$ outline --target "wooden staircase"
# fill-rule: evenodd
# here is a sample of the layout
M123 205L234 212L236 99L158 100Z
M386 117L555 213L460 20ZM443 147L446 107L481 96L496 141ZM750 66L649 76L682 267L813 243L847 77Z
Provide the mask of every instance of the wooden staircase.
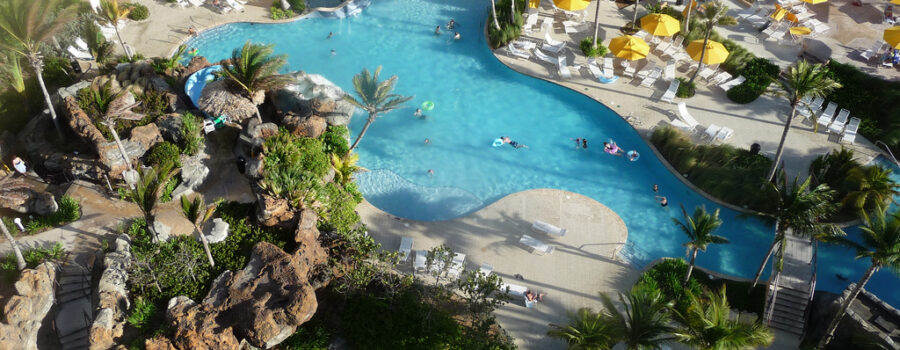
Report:
M798 237L788 233L785 241L784 258L782 273L776 276L769 283L764 312L764 320L769 327L799 336L804 334L808 306L810 302L815 285L815 248L810 239Z

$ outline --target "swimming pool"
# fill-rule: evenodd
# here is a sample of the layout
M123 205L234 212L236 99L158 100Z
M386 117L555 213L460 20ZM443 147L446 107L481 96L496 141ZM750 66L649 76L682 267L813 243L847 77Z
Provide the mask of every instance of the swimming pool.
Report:
M374 171L358 175L358 183L368 201L390 214L417 220L442 220L465 215L512 193L535 188L553 188L585 194L618 212L628 227L629 237L623 255L638 266L664 256L682 257L684 236L671 221L680 217L679 203L690 209L701 204L710 209L719 207L683 185L655 156L638 134L614 112L585 96L562 87L516 73L495 60L484 41L483 28L489 2L478 0L386 0L376 2L359 17L340 19L310 18L287 24L231 24L207 31L189 43L212 61L228 57L232 49L241 46L245 40L275 44L275 52L289 54L287 70L300 70L323 75L348 91L352 91L351 77L362 69L383 66L382 76L399 75L396 93L415 96L411 107L431 100L436 106L425 121L414 117L412 108L393 112L378 119L369 130L359 149L361 165ZM699 265L739 277L752 277L771 240L772 228L757 219L739 216L737 212L723 208L720 215L724 223L719 233L729 238L732 244L712 246L697 258ZM839 293L847 284L834 277L837 272L855 281L867 267L866 261L854 261L852 251L821 245L818 288ZM881 270L870 283L869 289L894 305L900 305L897 278ZM601 153L602 142L611 138L627 150L635 149L643 156L635 162ZM450 34L434 35L434 26L445 24L452 17L459 23L460 41L451 40ZM491 146L493 139L505 135L528 146L527 150ZM657 183L672 205L662 209L656 202L650 186ZM350 126L355 136L366 119L357 114ZM576 150L573 138L588 138L589 150ZM336 36L325 39L330 31Z

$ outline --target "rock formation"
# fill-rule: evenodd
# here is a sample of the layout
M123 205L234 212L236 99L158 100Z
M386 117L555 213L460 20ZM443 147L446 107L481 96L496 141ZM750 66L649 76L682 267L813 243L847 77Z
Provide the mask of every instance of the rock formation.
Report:
M36 191L29 186L24 177L15 177L7 180L0 190L0 208L6 208L24 214L30 214L47 215L58 211L58 205L52 193L46 192Z
M70 96L63 99L63 114L66 116L68 124L75 134L82 140L93 147L95 151L99 152L101 145L108 143L100 130L95 126L90 118L79 105L75 97Z
M289 119L284 123L287 128L290 123L300 124L305 121L311 114L325 119L328 125L347 125L355 111L355 106L343 100L344 91L321 75L309 74L302 72L290 73L296 82L274 92L271 99L276 109L285 115L292 115L298 117L298 120Z
M102 274L98 287L99 302L98 306L99 310L90 328L90 342L92 350L110 349L117 342L122 335L130 303L127 289L128 269L131 263L130 238L126 235L120 235L115 242L115 250L105 256L104 263L105 269Z
M57 266L49 261L34 268L24 270L15 285L16 294L9 299L3 311L3 318L0 324L0 349L36 350L38 333L43 320L55 302L54 289L57 277Z

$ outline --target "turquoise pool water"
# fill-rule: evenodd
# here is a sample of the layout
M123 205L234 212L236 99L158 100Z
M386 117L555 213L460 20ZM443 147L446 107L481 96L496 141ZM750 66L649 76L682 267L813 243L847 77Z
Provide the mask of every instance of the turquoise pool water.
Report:
M415 96L411 107L431 100L435 106L425 121L413 117L414 107L384 115L370 128L359 148L362 165L374 171L357 176L360 187L369 202L392 214L416 220L444 220L469 213L512 193L535 188L555 188L584 194L612 208L624 219L629 231L628 244L622 254L638 267L662 256L684 257L683 236L671 222L680 216L679 204L690 209L701 204L710 209L718 207L686 187L657 159L636 132L615 113L579 93L514 72L497 61L488 49L482 32L489 2L480 0L457 0L451 3L433 0L378 0L360 16L344 20L313 18L280 25L230 24L204 33L188 44L212 60L228 57L232 49L241 46L246 40L275 44L275 52L288 54L289 66L284 70L300 70L325 76L349 92L352 88L351 77L363 68L383 67L382 76L399 75L396 93ZM719 233L728 237L733 243L712 247L698 258L699 265L737 276L752 277L771 239L772 228L756 218L746 218L724 208L720 215L725 223ZM819 289L838 292L847 284L834 277L837 272L854 280L864 272L866 261L855 262L849 250L823 246L820 251ZM900 305L897 278L880 271L869 285L871 290L895 305ZM601 153L602 141L613 139L626 150L634 149L643 155L635 162ZM445 28L440 36L433 35L435 26L445 24L452 17L459 23L460 41L452 40ZM506 135L530 148L491 147L493 139ZM664 208L655 202L652 184L659 184L662 194L668 197L670 205ZM589 150L576 150L572 139L580 137L588 138ZM354 134L360 130L365 118L358 114L350 126ZM325 39L329 32L336 33L332 39Z

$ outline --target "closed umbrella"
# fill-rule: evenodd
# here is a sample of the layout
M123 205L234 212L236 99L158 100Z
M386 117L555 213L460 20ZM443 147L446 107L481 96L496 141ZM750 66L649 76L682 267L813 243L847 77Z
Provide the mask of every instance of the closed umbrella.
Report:
M729 54L728 50L721 43L714 41L710 41L704 46L704 40L697 40L690 42L686 49L686 51L694 61L700 61L702 55L702 63L709 65L722 63L726 60Z
M794 23L798 23L800 22L796 15L792 13L788 12L786 15L787 20L788 20Z
M680 24L678 20L666 14L653 13L645 16L641 18L641 28L643 29L652 35L659 36L672 36L680 31Z
M555 6L564 10L569 11L578 11L586 9L590 3L589 1L585 0L554 0Z
M893 0L889 3L896 5L900 5L900 0Z
M804 0L802 1L811 4L816 4L823 3L827 2L827 0Z
M650 48L646 42L640 38L628 35L617 37L610 41L609 48L612 53L618 57L633 61L645 58L649 54Z
M792 27L789 29L790 33L794 35L799 36L807 35L811 33L811 29L807 27L799 26L795 26L797 27Z
M896 49L900 49L900 26L895 26L884 31L883 39L892 47Z
M784 18L787 13L787 11L783 8L776 10L770 17L776 20L777 21L779 21Z

